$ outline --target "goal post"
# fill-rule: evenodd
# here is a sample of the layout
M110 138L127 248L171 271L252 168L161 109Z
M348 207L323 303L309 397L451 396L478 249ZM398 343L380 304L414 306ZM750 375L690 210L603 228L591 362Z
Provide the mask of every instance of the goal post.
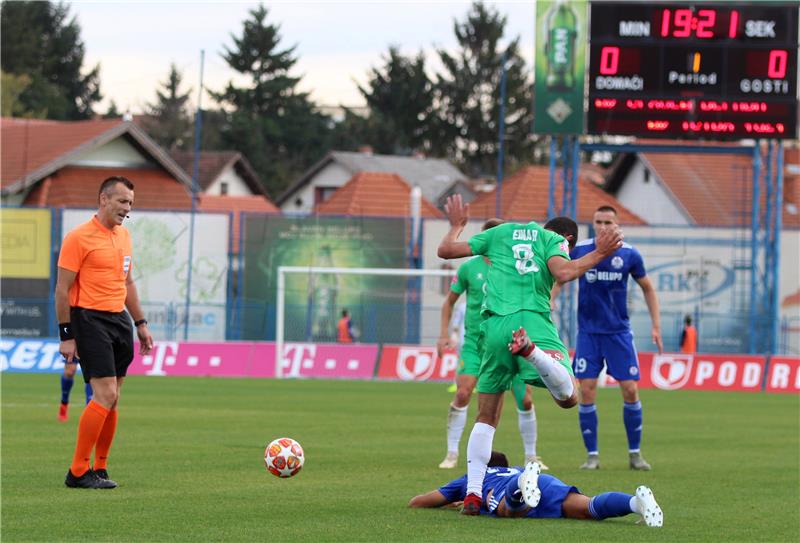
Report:
M341 310L347 309L360 333L359 341L369 343L421 343L435 341L439 334L441 307L449 289L451 279L456 273L457 269L361 268L310 266L279 266L277 270L275 335L276 341L276 377L282 377L286 342L336 343L336 326Z

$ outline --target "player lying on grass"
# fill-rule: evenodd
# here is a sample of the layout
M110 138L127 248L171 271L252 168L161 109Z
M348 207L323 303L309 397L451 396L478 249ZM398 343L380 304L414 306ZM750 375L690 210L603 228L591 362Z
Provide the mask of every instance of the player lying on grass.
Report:
M645 486L638 486L635 495L618 492L606 492L593 497L583 495L577 487L566 484L554 476L540 473L541 469L537 462L530 462L524 468L508 466L508 461L504 454L493 451L483 484L483 500L479 514L502 517L553 518L568 518L586 520L602 520L608 518L625 516L633 513L640 514L648 527L661 527L663 523L663 514L650 489ZM409 507L418 508L458 507L466 496L467 476L465 475L431 492L416 496L409 501Z

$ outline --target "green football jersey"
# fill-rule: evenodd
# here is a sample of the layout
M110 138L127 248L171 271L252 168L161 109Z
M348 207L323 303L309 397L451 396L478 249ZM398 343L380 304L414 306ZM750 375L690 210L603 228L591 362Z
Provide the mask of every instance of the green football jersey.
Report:
M521 310L529 310L539 312L550 312L550 294L554 281L546 262L555 255L569 260L569 249L567 241L560 235L545 229L534 221L526 224L506 223L487 230L470 238L468 242L474 254L487 256L490 261L483 311L501 315L508 315Z
M487 278L488 266L483 256L477 256L462 264L458 269L457 274L454 278L450 288L453 293L460 294L467 292L467 304L465 314L465 336L477 338L482 318L480 314L484 299L484 287Z

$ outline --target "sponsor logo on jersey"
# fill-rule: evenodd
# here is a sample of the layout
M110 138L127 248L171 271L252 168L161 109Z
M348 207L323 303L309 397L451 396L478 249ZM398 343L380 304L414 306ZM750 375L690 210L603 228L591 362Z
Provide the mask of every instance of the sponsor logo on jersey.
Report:
M588 283L593 283L597 281L604 281L608 282L613 281L621 281L623 278L623 272L616 272L593 269L586 271L585 278Z
M611 261L611 266L616 269L620 269L623 267L624 263L622 257L618 256L614 256Z

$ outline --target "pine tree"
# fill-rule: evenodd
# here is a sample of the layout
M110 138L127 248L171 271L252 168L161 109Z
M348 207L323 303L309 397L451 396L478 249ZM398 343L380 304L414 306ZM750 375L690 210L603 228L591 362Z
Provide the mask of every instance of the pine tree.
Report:
M425 59L421 52L414 58L402 56L396 46L391 46L382 67L371 69L366 87L359 86L359 90L364 97L369 108L369 120L366 127L366 135L373 148L378 152L394 154L410 154L415 151L424 151L430 147L428 126L433 97L431 91L432 85L425 71Z
M222 92L212 94L220 103L232 109L229 122L221 133L224 146L243 152L260 176L269 194L275 197L297 176L322 156L330 140L331 124L329 119L318 111L307 94L296 89L301 78L289 76L289 72L297 60L294 55L295 47L279 49L281 39L279 26L267 22L268 9L262 5L250 11L250 17L244 21L241 36L232 35L233 47L226 47L222 56L231 68L250 79L246 86L238 87L231 81Z
M525 63L519 52L519 37L513 38L503 50L499 44L505 33L506 19L496 9L488 8L481 2L474 2L464 22L454 22L454 30L460 49L454 56L442 49L437 51L444 69L437 76L435 84L435 98L436 118L432 124L434 151L449 156L460 164L468 175L493 177L497 169L498 147L498 125L500 106L500 85L504 67L506 71L505 138L506 165L512 168L524 163L533 161L533 147L536 141L530 133L532 120L532 83L527 75Z
M187 109L187 103L192 89L182 94L180 90L182 76L173 62L170 67L169 73L166 81L161 83L162 89L156 91L157 101L153 104L148 104L146 108L149 117L145 123L148 133L163 147L169 150L184 149L190 145L192 134L192 122Z
M75 18L69 18L69 7L63 3L3 1L0 14L0 56L3 72L19 76L26 75L31 81L17 97L24 115L63 120L87 119L93 115L93 105L101 99L98 64L85 75L81 73L84 57L84 45L80 37L80 27Z

